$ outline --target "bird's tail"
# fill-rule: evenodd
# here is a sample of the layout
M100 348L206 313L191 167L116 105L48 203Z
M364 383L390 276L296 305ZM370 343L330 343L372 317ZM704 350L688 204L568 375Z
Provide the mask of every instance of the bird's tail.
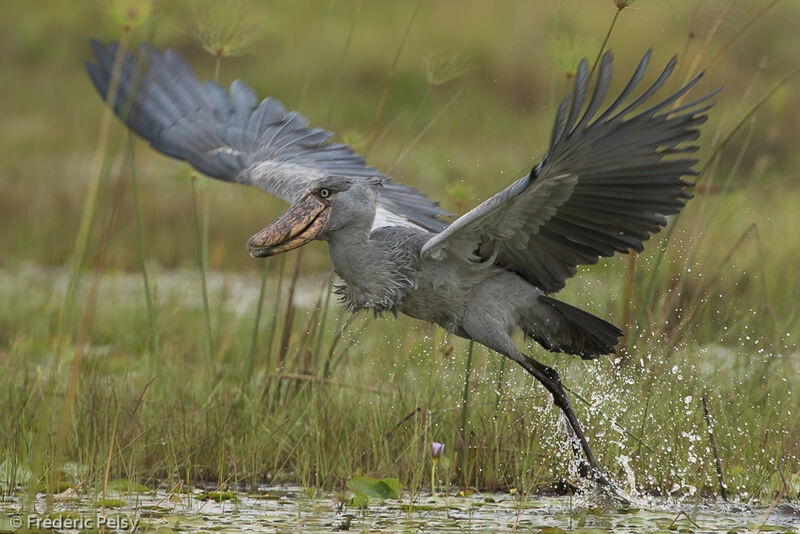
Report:
M522 326L524 332L549 351L578 355L585 359L593 359L601 355L615 353L615 347L623 332L616 326L587 312L555 299L540 295L529 318Z

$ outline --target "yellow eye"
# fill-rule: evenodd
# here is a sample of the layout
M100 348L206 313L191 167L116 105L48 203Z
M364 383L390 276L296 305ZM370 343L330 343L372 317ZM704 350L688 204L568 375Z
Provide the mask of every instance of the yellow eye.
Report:
M327 198L330 196L330 192L329 189L325 188L323 188L319 190L319 195L323 198Z

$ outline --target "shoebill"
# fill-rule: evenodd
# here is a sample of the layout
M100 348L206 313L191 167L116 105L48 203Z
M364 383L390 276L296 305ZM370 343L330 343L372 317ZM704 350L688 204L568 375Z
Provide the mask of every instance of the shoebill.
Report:
M123 52L117 82L112 78L119 45L90 42L96 62L86 64L93 83L106 101L110 85L118 87L113 107L129 127L160 152L185 161L207 176L260 188L287 201L291 206L271 224L253 236L247 245L251 257L262 258L293 250L313 240L326 240L336 274L343 282L336 288L348 310L401 313L436 324L455 335L480 343L518 363L550 392L565 417L577 454L583 454L583 474L620 496L604 474L591 449L557 372L521 351L511 337L518 328L548 351L573 355L589 360L614 352L623 331L608 322L553 297L577 271L577 267L617 253L643 250L643 243L667 224L667 217L678 212L690 196L686 177L696 174L692 154L713 93L683 104L684 95L697 83L699 76L660 101L653 98L675 69L675 57L648 88L634 96L650 61L650 50L644 55L626 86L610 105L603 107L612 77L613 54L606 52L599 61L592 90L586 60L578 64L573 90L558 107L547 154L529 173L448 225L439 218L447 214L419 192L390 180L342 143L331 142L331 132L311 127L301 114L286 111L278 101L268 98L259 102L250 87L236 80L228 90L210 81L201 84L176 51L160 52L147 44L139 48L138 58Z

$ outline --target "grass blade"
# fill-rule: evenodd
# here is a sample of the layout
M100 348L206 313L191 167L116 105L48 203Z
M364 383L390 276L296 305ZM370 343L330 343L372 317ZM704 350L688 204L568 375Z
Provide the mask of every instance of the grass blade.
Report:
M152 359L151 369L156 369L159 365L159 347L158 332L155 307L150 287L146 261L147 257L142 222L141 210L137 176L135 162L135 144L132 132L128 132L132 190L133 194L138 246L142 276L143 288L145 295L147 314L151 333Z
M650 272L644 293L644 301L641 306L633 333L629 340L628 348L630 350L640 334L646 312L653 297L653 292L657 275L664 260L666 250L670 242L682 212L675 215L661 244L656 260ZM697 177L696 182L699 183L712 163L720 154L733 137L758 109L765 104L772 95L792 78L800 69L800 64L790 71L771 88L745 113L731 130L715 148L706 160Z

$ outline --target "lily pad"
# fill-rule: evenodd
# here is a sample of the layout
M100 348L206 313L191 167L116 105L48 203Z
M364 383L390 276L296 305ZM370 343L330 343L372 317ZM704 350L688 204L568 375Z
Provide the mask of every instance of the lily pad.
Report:
M353 498L348 501L348 505L352 507L363 509L367 508L369 504L369 498L362 494L356 494Z
M18 529L21 524L18 518L12 518L0 512L0 533L9 533L14 532Z
M761 532L768 532L766 531L775 532L787 532L786 527L777 525L769 525L765 524L757 525L755 523L749 522L747 528L749 530Z
M402 485L397 479L389 478L377 479L367 476L357 476L347 481L346 486L357 495L363 495L367 497L375 497L381 499L396 499L402 494Z
M101 507L106 508L117 508L126 506L127 503L123 500L119 499L99 499L95 504L96 507L101 508Z
M411 505L402 505L402 511L409 512L424 512L444 510L448 508L434 505L421 505L413 504Z
M49 493L53 494L57 494L62 493L73 487L70 483L65 480L57 480L48 485L44 483L39 483L36 487L36 492L40 494Z
M125 493L144 493L154 491L154 490L143 485L123 478L119 478L108 483L107 490Z
M225 492L209 492L203 493L197 496L197 499L202 500L212 500L216 502L231 501L236 501L236 496L232 493L227 491Z

